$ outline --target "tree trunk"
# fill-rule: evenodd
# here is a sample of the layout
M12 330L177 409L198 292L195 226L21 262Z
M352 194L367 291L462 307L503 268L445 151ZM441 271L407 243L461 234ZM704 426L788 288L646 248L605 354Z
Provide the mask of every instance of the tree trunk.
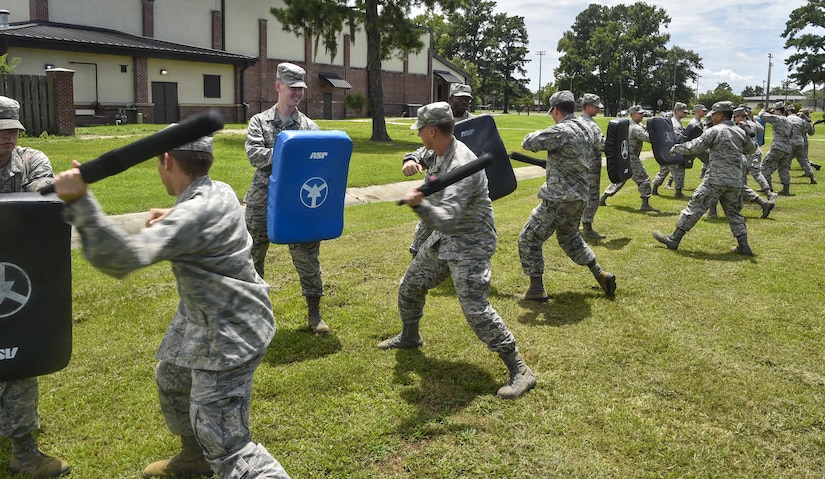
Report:
M372 123L372 135L370 141L392 141L387 132L385 120L382 79L381 50L381 40L378 13L378 0L367 0L365 26L367 38L367 54L368 84L370 104L373 118Z

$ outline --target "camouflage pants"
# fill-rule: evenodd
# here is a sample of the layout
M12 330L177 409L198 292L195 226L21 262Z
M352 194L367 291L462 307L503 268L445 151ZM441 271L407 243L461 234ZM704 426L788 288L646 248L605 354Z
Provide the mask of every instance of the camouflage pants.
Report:
M671 174L673 181L673 185L675 189L684 189L685 168L680 164L667 164L661 165L659 171L653 180L653 186L661 186L669 174Z
M589 246L582 238L578 229L578 222L585 204L580 201L560 202L544 200L534 208L519 236L518 243L519 254L523 271L527 276L536 277L543 275L545 266L543 252L543 245L555 231L558 243L571 260L580 265L588 265L596 260L595 255Z
M719 202L725 214L734 237L748 234L744 218L741 214L742 202L742 186L710 185L703 181L696 189L687 205L681 213L676 224L676 228L687 232L695 225L706 211Z
M601 156L591 159L588 172L588 199L581 219L582 223L592 223L599 204L599 200L601 192L600 185L602 163Z
M790 184L791 180L790 175L790 170L792 159L790 152L779 151L774 148L771 148L766 155L762 163L762 172L767 181L771 183L771 177L774 171L778 170L778 174L781 184Z
M288 245L293 264L298 273L303 295L308 296L312 295L319 296L324 294L319 258L320 242L307 242ZM248 230L252 238L253 243L251 252L255 268L259 275L263 278L266 254L270 244L267 231L266 216L266 205L257 205L247 204L245 212L245 218Z
M746 161L747 171L745 175L745 181L747 181L747 174L749 174L756 182L762 190L767 191L771 190L771 187L762 172L762 163L761 155L755 155Z
M632 172L632 179L637 185L638 190L642 198L651 197L652 189L650 178L639 157L631 155L630 158L630 164ZM611 183L606 189L604 194L608 196L612 196L622 189L626 182L625 180L619 183Z
M809 176L813 176L813 170L808 157L808 147L804 145L794 146L793 145L791 154L792 158L796 158L796 159L799 164L805 175Z
M38 409L39 394L37 378L28 378L6 382L0 382L0 437L20 437L39 429L40 420Z
M398 294L398 311L403 324L418 323L422 317L428 291L438 285L451 276L464 315L469 325L480 340L486 344L489 350L506 355L516 349L515 340L501 318L488 301L491 277L490 258L468 258L444 260L438 258L438 254L440 239L434 240L432 236L424 244L413 259L400 283Z
M249 420L253 373L260 363L263 355L241 366L227 371L210 371L185 368L161 361L156 367L156 378L161 408L170 431L175 435L195 437L202 448L206 459L219 477L223 479L242 479L262 477L284 479L290 478L280 464L262 445L252 442Z

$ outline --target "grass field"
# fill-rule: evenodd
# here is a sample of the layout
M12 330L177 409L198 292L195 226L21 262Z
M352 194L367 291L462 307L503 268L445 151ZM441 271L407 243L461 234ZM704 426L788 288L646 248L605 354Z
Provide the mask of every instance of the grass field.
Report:
M652 229L671 231L686 200L673 199L671 189L650 200L662 213L643 214L632 182L598 211L594 227L608 237L592 245L600 263L619 278L616 298L605 299L587 269L571 263L552 238L546 244L548 304L527 304L512 298L528 286L518 264L517 235L533 207L542 178L521 182L515 193L494 202L499 241L493 264L491 302L514 333L520 349L539 379L537 388L517 401L498 400L494 392L508 377L499 357L487 351L465 323L449 280L431 292L421 328L426 344L420 351L379 352L374 345L401 329L395 305L397 285L409 261L407 248L417 217L407 208L384 202L346 208L344 235L323 243L321 256L327 293L321 306L333 333L315 338L305 326L305 307L286 247L273 245L267 264L278 331L256 376L251 423L254 439L265 445L294 478L819 478L825 476L825 332L823 325L825 253L825 185L810 185L795 164L791 197L780 197L770 219L760 220L757 205L744 206L754 258L731 254L735 242L724 219L702 219L673 252L651 238ZM74 479L137 478L147 463L174 454L179 445L163 424L154 385L154 352L177 304L174 279L167 264L154 265L118 281L99 273L73 251L74 353L68 368L41 379L42 448L72 463ZM322 122L322 128L344 129L356 140L349 185L399 181L400 153L418 145L403 119L391 128L392 144L368 145L369 122ZM167 200L155 174L152 161L92 187L109 213L143 211ZM60 171L73 157L92 158L129 137L102 139L26 139L23 143L45 150ZM243 155L243 134L219 134L215 177L228 182L242 195L252 174ZM512 115L496 119L508 150L516 150L525 133L550 124L547 115ZM811 138L811 158L825 160L825 142ZM688 170L686 194L699 184L698 169ZM9 456L9 442L0 440L0 462ZM651 177L658 170L653 160L645 162Z

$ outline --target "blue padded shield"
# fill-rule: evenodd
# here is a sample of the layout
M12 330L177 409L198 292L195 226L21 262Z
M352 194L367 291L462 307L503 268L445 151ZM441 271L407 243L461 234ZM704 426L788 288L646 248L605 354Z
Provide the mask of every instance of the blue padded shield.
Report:
M662 165L679 164L683 164L684 160L681 154L670 155L669 151L677 142L676 136L673 129L673 125L670 118L656 117L652 117L647 120L647 129L652 147L654 157L658 164Z
M349 164L354 143L344 131L288 130L279 132L273 148L272 171L268 188L267 231L270 242L284 244L311 242L335 238L342 234L344 219L344 210Z

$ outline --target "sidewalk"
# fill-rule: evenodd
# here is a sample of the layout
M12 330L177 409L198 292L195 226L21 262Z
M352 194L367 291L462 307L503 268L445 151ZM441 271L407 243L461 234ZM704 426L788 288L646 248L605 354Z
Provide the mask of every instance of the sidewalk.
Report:
M345 197L345 207L387 201L396 201L404 196L409 190L422 184L424 180L414 180L389 184L357 188L348 188ZM114 221L129 234L134 234L144 228L148 212L140 212L113 216ZM541 177L546 173L541 167L528 165L514 168L515 178L519 181ZM80 248L80 240L76 230L72 228L71 248ZM642 152L642 160L652 158L652 152Z

